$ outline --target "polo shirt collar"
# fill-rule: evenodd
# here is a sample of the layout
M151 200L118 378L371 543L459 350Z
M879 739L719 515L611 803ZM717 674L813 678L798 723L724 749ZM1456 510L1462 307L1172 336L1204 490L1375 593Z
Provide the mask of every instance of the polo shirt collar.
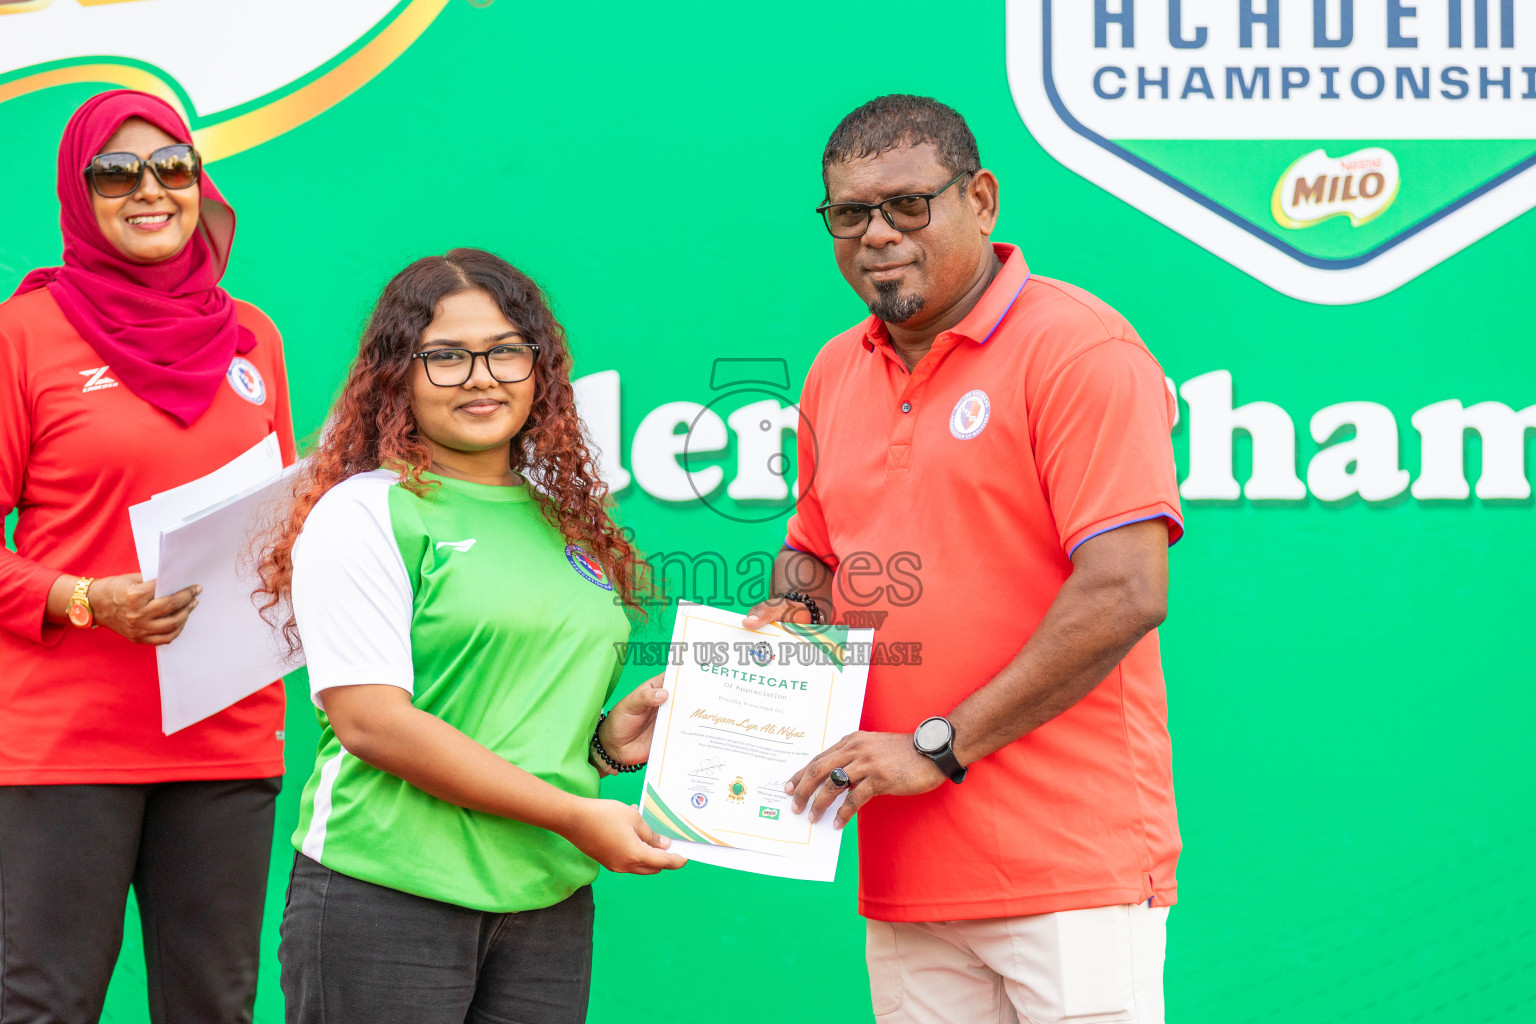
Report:
M948 332L971 340L978 344L986 344L1004 317L1012 307L1030 276L1030 271L1018 246L1005 243L994 243L993 248L1002 265L997 275L965 318ZM864 323L862 343L866 351L873 351L877 345L889 345L889 335L884 323L872 314Z

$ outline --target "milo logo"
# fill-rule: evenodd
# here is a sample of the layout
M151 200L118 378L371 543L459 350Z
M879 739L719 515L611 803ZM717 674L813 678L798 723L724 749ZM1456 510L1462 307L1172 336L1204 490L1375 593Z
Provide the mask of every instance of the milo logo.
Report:
M1372 147L1333 159L1322 149L1313 150L1288 167L1275 187L1272 199L1272 209L1276 222L1289 229L1305 229L1335 216L1345 216L1355 228L1368 223L1386 211L1398 194L1400 179L1398 162L1386 148Z

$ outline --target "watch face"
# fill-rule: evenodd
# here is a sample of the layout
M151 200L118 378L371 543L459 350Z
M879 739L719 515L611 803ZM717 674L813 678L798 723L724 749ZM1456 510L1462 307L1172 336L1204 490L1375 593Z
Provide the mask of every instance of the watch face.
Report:
M74 626L84 628L90 625L91 615L86 605L79 603L70 603L67 609L67 617Z
M927 753L936 753L944 748L951 740L952 728L944 718L930 718L919 726L914 735L914 743L920 751Z

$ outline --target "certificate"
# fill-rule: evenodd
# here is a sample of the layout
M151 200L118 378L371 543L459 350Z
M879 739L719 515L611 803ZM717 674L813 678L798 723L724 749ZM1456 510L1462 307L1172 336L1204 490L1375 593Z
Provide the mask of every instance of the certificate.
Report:
M872 630L775 622L756 631L742 627L742 615L686 602L679 605L665 685L671 697L658 711L651 754L643 785L642 814L654 830L673 839L676 851L694 860L768 874L832 881L842 833L834 827L831 809L813 826L807 813L794 814L784 786L791 776L838 739L858 729L867 675L867 660L850 656L850 651L869 650Z

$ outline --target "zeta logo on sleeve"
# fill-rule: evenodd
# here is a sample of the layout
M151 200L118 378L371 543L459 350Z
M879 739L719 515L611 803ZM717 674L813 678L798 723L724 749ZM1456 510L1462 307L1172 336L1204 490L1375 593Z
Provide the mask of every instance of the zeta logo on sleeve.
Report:
M227 371L226 378L232 388L240 397L253 404L260 405L264 403L266 396L264 380L255 366L245 358L236 355Z
M990 399L983 390L977 389L966 393L957 402L952 411L949 426L953 436L961 440L966 440L976 437L985 427L990 417Z
M577 545L571 544L566 547L565 552L568 562L583 578L605 590L612 591L614 586L607 579L601 564Z
M438 541L434 546L435 549L440 549L446 547L460 553L467 553L477 542L476 538L471 538L460 541Z
M119 382L107 375L108 366L94 368L80 371L77 373L88 378L82 388L82 392L86 393L106 388L117 387Z

